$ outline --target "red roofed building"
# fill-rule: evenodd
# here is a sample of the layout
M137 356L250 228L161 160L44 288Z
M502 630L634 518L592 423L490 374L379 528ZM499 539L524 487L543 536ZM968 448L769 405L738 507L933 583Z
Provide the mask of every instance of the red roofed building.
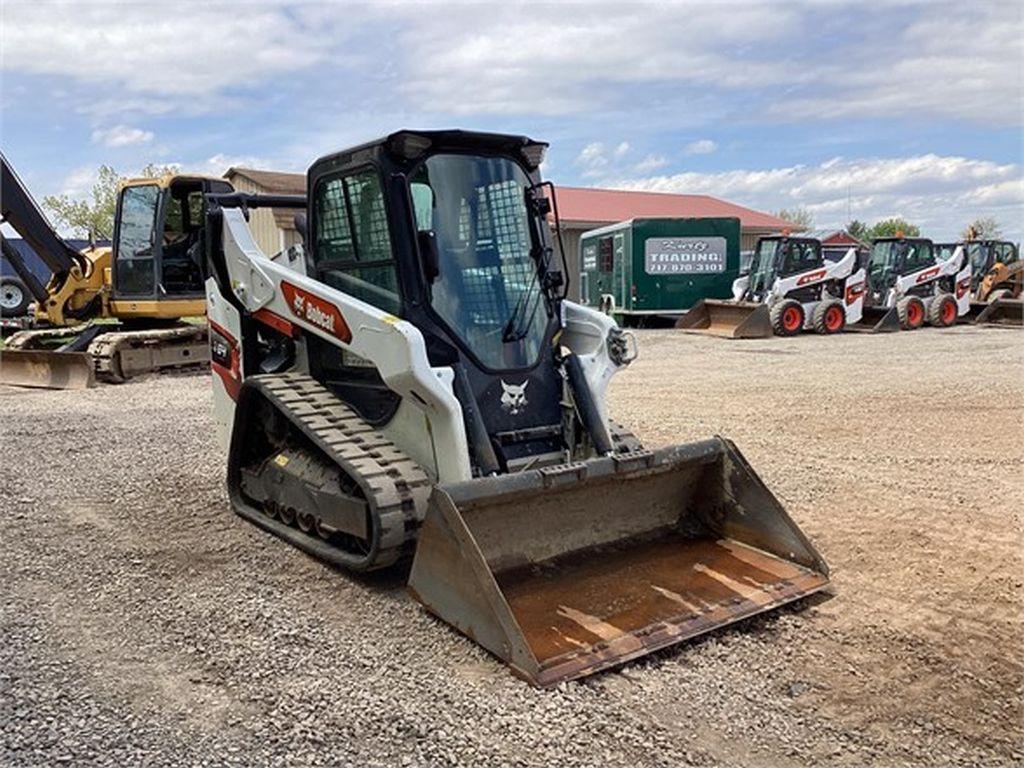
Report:
M778 234L791 225L777 217L711 196L557 186L557 200L562 230L562 239L569 264L570 296L578 299L579 251L580 235L589 230L635 218L669 218L738 217L741 223L741 250L754 250L758 236ZM234 167L224 175L239 190L248 192L305 194L305 175ZM253 212L250 223L255 239L262 249L271 254L300 241L292 220L292 211L276 211L258 210Z

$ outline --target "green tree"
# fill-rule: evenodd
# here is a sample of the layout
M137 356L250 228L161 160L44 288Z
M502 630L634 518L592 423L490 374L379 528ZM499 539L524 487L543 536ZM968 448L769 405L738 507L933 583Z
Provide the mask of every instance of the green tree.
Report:
M886 237L896 237L901 235L909 237L916 237L920 235L920 228L900 217L892 217L875 223L869 231L869 238L874 239Z
M44 197L43 204L51 213L57 224L81 236L91 235L98 239L112 239L118 188L120 183L128 177L121 176L112 166L102 165L97 172L97 179L92 188L90 195L91 199L75 199L65 194ZM149 164L132 178L156 178L175 171L174 166L160 166Z
M988 239L997 240L1002 237L1002 229L998 220L993 217L979 217L967 226L961 234L961 239L965 240L972 239Z
M813 228L814 224L813 214L806 208L799 207L790 209L782 209L773 215L792 224L794 231L800 232Z
M847 233L852 237L858 240L865 242L870 239L870 229L866 223L856 219L854 219L847 224L846 229Z

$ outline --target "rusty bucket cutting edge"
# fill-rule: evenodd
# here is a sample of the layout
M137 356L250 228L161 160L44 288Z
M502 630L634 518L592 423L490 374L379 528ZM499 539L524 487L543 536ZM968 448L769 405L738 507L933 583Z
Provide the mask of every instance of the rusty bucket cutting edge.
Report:
M26 387L60 389L85 389L95 386L95 376L92 359L86 352L63 352L48 350L0 350L0 384Z
M734 339L768 338L773 335L768 306L762 303L707 299L700 301L676 322L675 327L688 332Z
M420 535L409 581L410 593L431 612L509 664L515 673L536 685L547 686L600 671L821 590L828 585L828 567L729 440L717 439L550 469L482 479L434 488Z

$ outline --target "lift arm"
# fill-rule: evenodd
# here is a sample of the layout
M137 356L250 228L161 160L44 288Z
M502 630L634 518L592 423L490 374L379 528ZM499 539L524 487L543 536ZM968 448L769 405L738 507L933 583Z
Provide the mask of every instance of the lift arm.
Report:
M57 278L61 279L77 265L83 273L89 268L82 254L68 245L55 231L5 157L0 152L0 203L3 223L9 224L31 247ZM18 265L20 259L11 263L28 286L33 285L26 277Z

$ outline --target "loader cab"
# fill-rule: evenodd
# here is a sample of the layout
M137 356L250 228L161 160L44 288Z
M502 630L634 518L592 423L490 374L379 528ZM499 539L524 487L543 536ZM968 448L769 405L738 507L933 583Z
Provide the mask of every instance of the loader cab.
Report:
M873 242L868 262L868 291L879 299L894 285L897 278L923 269L936 263L935 247L931 240L920 238L879 238Z
M432 365L452 366L459 374L457 397L480 416L502 465L561 451L561 378L556 371L552 340L560 325L559 303L565 295L564 269L555 260L548 223L550 193L541 182L538 169L547 145L524 137L457 131L402 132L316 161L308 175L310 237L307 272L319 280L412 323L423 333ZM334 346L313 339L310 364L314 373L371 422L387 422L400 405L375 372Z
M760 238L751 263L749 297L754 300L760 300L771 288L777 278L783 278L825 266L820 242L816 239L782 236Z
M232 186L226 181L198 177L168 176L160 179L140 179L127 182L120 191L116 210L112 266L113 298L134 301L202 298L204 294L203 279L204 257L205 193L232 192Z
M976 290L988 272L992 270L997 264L1008 265L1015 263L1019 260L1017 248L1013 243L1003 241L985 240L970 240L953 245L963 245L968 259L972 268L972 290Z

